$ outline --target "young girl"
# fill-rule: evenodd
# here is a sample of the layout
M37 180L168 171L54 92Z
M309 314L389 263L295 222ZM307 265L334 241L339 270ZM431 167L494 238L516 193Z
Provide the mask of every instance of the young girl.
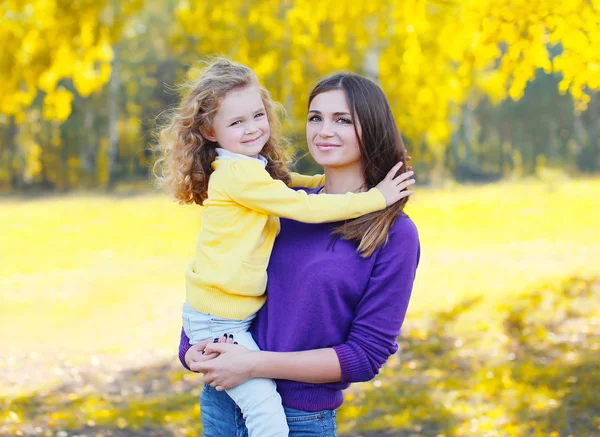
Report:
M170 123L161 133L163 173L159 178L181 203L195 203L205 206L195 260L186 270L186 301L183 307L183 327L192 344L211 338L220 338L224 333L235 334L237 341L249 349L258 350L257 345L247 331L256 313L265 302L266 270L275 238L279 231L279 216L309 223L333 222L353 218L381 210L413 193L405 189L413 184L412 171L394 178L403 163L398 163L376 187L366 192L337 195L318 195L290 189L287 185L318 187L322 182L322 176L310 177L292 174L287 171L280 146L279 121L275 114L275 105L250 68L220 58L208 66L191 83ZM242 410L250 437L288 436L288 428L280 397L272 380L257 378L226 391ZM316 146L324 151L334 150L338 145L324 140Z

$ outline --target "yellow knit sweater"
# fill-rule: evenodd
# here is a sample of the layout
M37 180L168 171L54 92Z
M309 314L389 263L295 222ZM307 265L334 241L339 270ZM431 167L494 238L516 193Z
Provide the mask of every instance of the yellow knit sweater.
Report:
M295 191L287 187L282 181L274 180L258 161L246 159L216 159L212 165L215 172L211 174L202 222L202 229L196 246L196 259L186 270L186 296L188 304L198 311L226 318L242 320L256 312L264 305L267 276L266 271L275 238L280 230L279 216L309 223L333 222L353 218L386 208L385 199L379 190L372 189L364 193L350 193L342 195L309 195L303 191ZM311 177L293 174L293 186L317 187L323 183L323 176Z

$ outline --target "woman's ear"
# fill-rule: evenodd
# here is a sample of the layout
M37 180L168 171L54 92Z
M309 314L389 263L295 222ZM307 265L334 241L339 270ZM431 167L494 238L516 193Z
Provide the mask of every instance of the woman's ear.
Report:
M212 129L209 129L203 126L201 127L200 128L200 132L204 138L205 138L210 141L215 142L216 142L216 137L215 137L213 132Z

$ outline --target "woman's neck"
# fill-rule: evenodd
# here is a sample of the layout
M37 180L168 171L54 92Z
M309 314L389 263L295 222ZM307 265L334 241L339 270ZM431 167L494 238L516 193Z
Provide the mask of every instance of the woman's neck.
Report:
M325 177L326 175L324 190L323 188L322 193L333 194L344 194L350 192L358 192L367 190L361 168L359 167L324 167Z

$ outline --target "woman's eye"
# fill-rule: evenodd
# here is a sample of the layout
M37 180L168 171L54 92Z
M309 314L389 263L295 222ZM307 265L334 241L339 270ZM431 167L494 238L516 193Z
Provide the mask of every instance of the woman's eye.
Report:
M338 121L339 122L343 124L352 124L352 120L345 118L339 118Z
M308 118L308 120L312 122L319 121L321 121L321 118L318 116L314 115Z

